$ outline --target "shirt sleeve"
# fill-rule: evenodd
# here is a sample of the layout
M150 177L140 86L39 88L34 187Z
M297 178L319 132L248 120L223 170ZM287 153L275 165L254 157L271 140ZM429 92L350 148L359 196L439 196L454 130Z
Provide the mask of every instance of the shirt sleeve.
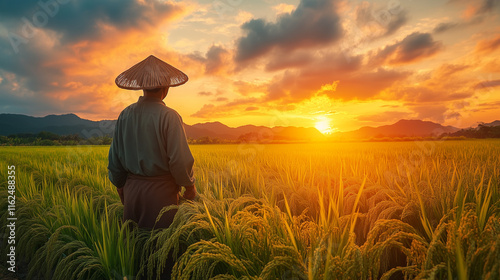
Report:
M128 174L124 168L119 158L120 144L120 131L119 126L120 122L120 118L118 118L115 129L111 145L110 146L108 158L108 174L109 178L113 185L114 185L118 188L122 188L125 184Z
M167 150L169 169L177 184L181 186L190 186L194 185L195 181L193 170L194 159L189 148L184 129L182 119L175 111L168 114L167 130L166 128Z

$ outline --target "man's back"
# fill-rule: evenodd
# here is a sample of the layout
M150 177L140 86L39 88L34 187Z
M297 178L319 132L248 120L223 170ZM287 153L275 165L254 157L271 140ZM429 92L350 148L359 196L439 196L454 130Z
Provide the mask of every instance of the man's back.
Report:
M117 187L121 187L128 173L143 176L156 176L172 174L177 184L183 186L190 186L194 184L192 168L194 161L186 140L181 118L176 111L164 105L161 100L145 97L140 97L137 103L132 104L122 111L118 119L112 144L110 148L109 161L110 179Z

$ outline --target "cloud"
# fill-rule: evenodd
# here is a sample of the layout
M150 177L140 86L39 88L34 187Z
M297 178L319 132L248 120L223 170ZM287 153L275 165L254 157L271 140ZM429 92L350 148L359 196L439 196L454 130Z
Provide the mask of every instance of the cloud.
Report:
M439 79L440 80L444 79L448 79L451 77L461 73L466 70L471 68L471 66L470 65L462 64L448 64L448 63L442 65L438 67L433 71L433 75L435 79Z
M449 30L454 29L462 25L458 22L441 22L433 29L433 33L442 33Z
M279 100L284 103L288 103L299 102L317 95L326 95L332 98L344 100L351 100L355 99L362 100L373 98L396 81L405 78L409 74L408 72L389 69L377 68L373 69L362 64L363 56L352 56L347 59L342 53L326 53L318 56L309 64L299 70L286 70L282 76L277 76L269 85L266 100L271 101ZM335 84L335 90L323 90L326 86Z
M54 31L60 36L60 42L65 43L100 38L110 29L121 30L134 28L138 30L155 26L158 22L169 19L183 11L182 5L167 1L144 0L140 1L132 0L112 1L90 0L83 1L31 0L24 1L0 1L0 18L10 23L11 32L23 36L21 29L26 26L26 21L30 22L32 26Z
M463 29L476 24L482 23L485 19L482 17L474 17L474 18L462 21L448 21L439 23L433 30L433 33L438 34L446 32L452 30L463 30Z
M315 57L313 61L305 67L295 70L287 70L280 76L276 76L269 84L267 88L267 93L266 100L271 101L280 100L283 102L295 102L312 97L324 85L331 84L339 80L343 82L345 77L360 69L362 65L362 56L356 56L346 59L343 54L337 53L326 53L319 56Z
M233 82L233 84L236 88L238 93L241 95L246 96L253 93L263 93L267 91L267 87L266 84L259 84L254 82L250 82L239 80Z
M389 45L378 52L375 56L371 58L373 63L377 65L383 64L385 63L394 65L401 64L405 64L418 61L422 59L430 57L434 55L442 49L442 43L434 41L431 34L427 33L414 32L395 44Z
M273 5L272 9L277 12L278 16L280 14L286 13L288 14L290 13L297 8L293 5L282 3L279 4L274 6Z
M498 108L500 108L500 101L492 101L490 102L486 102L478 104L477 105L479 108L480 106L480 111L484 111L493 110L498 111Z
M207 54L206 72L207 74L211 74L223 72L226 72L227 68L230 64L231 58L230 60L230 55L228 51L222 47L213 45L208 51Z
M291 54L279 53L279 52L275 54L270 56L269 61L266 65L265 68L266 71L276 71L286 69L294 68L303 67L310 63L314 58L310 52L305 51L299 52L301 51Z
M458 4L462 6L466 5L466 8L462 12L462 17L466 19L487 15L493 12L495 12L495 8L498 8L500 2L497 0L478 0L474 1L462 0L449 0L448 3L453 4Z
M462 118L462 115L458 112L451 112L445 115L446 120L447 119L451 119L458 120Z
M490 53L496 50L500 47L500 34L495 37L491 39L487 39L479 41L476 46L476 50L475 48L476 53Z
M401 119L404 119L411 118L412 114L412 113L407 112L395 111L385 111L387 112L382 112L377 114L371 115L362 115L357 117L358 121L377 122L390 122L397 121Z
M490 73L499 73L500 71L500 59L493 59L487 62L486 62L482 69L483 69L483 71Z
M492 80L490 81L484 81L477 84L476 85L474 88L477 89L482 89L487 88L496 87L500 86L500 80Z
M204 118L218 117L217 116L218 109L217 111L216 108L214 104L204 104L200 110L191 115L191 117Z
M246 108L245 107L245 111L254 111L259 109L260 108L255 106L251 106Z
M219 102L228 101L228 98L226 97L219 97L214 100L215 102Z
M416 114L417 112L417 117L415 118L422 120L429 120L434 121L440 123L444 123L445 119L446 111L447 113L448 109L445 105L437 104L428 104L424 105L416 104L409 107L413 110Z
M257 58L268 53L275 48L287 52L300 48L316 46L325 46L340 39L343 33L339 16L335 10L335 0L301 0L297 8L289 14L284 14L278 18L276 22L268 22L263 19L253 19L245 23L241 27L246 35L236 40L236 61L241 62Z
M428 103L449 101L460 100L471 97L473 95L473 91L469 91L458 89L457 93L452 89L447 89L443 86L436 87L434 88L426 85L424 86L413 86L407 87L402 90L404 93L400 100L410 101L420 103Z
M222 117L225 117L244 114L245 111L249 112L253 110L245 110L249 107L253 107L252 103L253 104L258 103L259 100L256 98L239 98L219 105L209 104L204 104L198 111L191 115L191 117L201 118L206 119L210 119ZM252 114L256 114L253 111Z
M364 30L367 35L372 38L378 38L388 36L393 34L408 22L408 12L402 8L399 2L393 0L392 4L382 8L376 8L375 4L364 1L356 7L355 15L356 23L361 30Z
M500 6L498 0L482 0L481 4L479 6L475 7L475 11L474 15L479 15L487 13L489 13L495 10L495 8Z
M415 113L414 116L419 119L426 119L442 123L446 121L453 123L462 119L459 113L470 111L470 99L474 97L475 92L474 87L477 83L477 79L470 75L472 66L467 64L444 64L427 73L414 74L407 79L399 81L380 97L385 100L398 101L405 107Z
M127 105L137 100L136 95L124 93L114 85L114 78L121 72L151 54L155 55L189 74L190 78L197 76L196 70L200 68L199 64L185 56L166 49L158 39L160 31L155 27L140 29L132 28L106 31L106 36L97 40L88 39L72 43L62 43L53 31L44 29L39 31L40 36L46 36L52 38L54 42L47 46L44 40L34 37L21 49L19 54L14 54L12 47L8 41L0 39L0 77L11 77L10 81L4 78L0 86L4 102L1 108L2 112L31 114L39 116L50 113L76 113L81 116L91 118L111 118Z
M197 93L199 94L197 95L204 96L210 96L214 94L212 92L202 91Z
M189 57L199 62L204 64L205 74L212 75L224 75L232 71L233 65L232 56L230 52L222 46L212 45L204 56L199 53L194 53L189 55Z
M478 83L474 78L470 76L468 71L472 66L465 64L444 64L425 74L414 75L405 80L400 81L388 91L387 99L392 100L397 100L406 102L427 104L447 102L461 100L471 97L474 93L473 86Z

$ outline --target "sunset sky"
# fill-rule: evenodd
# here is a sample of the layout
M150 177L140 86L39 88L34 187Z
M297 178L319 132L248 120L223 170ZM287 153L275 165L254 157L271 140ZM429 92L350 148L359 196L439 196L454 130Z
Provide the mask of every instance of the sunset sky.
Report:
M426 0L340 1L318 0L226 0L172 1L149 0L42 0L0 1L0 113L18 113L36 116L72 113L91 120L116 119L121 110L138 99L142 92L119 89L113 82L117 75L152 54L185 72L190 80L180 87L171 88L164 102L179 112L187 125L216 120L233 127L249 124L271 126L290 126L317 127L324 131L348 131L364 126L376 126L393 123L400 119L421 119L459 127L465 127L500 118L500 0Z

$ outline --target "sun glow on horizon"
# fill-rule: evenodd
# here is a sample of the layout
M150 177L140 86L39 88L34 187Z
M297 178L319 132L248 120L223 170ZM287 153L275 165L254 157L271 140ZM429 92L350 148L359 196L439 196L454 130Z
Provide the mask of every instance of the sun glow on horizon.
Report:
M329 134L333 132L334 130L331 126L331 119L328 118L323 116L322 118L321 116L315 124L315 128L323 134Z

